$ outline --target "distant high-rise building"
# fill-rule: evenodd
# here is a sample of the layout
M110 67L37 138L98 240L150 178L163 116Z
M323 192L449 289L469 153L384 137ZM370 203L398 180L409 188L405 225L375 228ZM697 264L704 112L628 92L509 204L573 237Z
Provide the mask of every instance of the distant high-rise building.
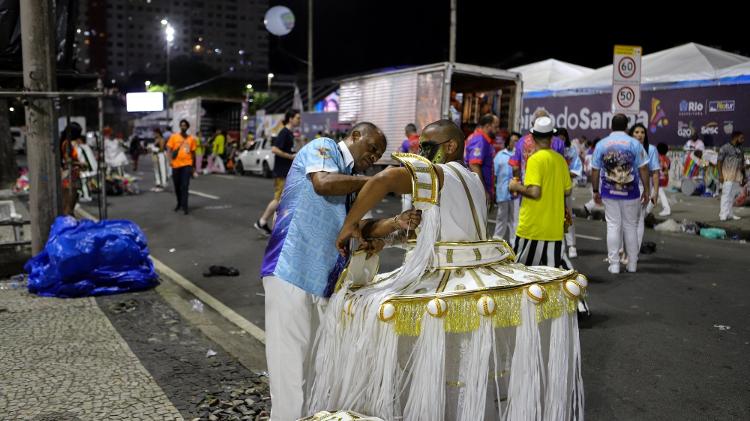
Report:
M165 69L167 43L163 18L174 28L174 40L171 44L170 57L188 56L203 62L218 72L234 67L236 77L264 78L268 70L268 34L263 25L263 16L268 7L269 0L87 0L80 3L79 10L82 26L77 34L78 67L93 71L105 70L107 79L125 80L134 73L159 74Z

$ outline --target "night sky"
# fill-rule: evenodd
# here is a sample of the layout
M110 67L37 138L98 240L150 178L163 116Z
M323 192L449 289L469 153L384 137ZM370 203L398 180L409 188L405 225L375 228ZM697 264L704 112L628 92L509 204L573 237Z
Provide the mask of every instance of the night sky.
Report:
M717 4L717 8L683 5L681 10L671 10L666 6L655 6L653 2L634 2L644 11L630 11L623 5L621 19L609 16L616 6L614 2L599 2L574 11L572 2L561 2L559 7L540 6L530 7L531 2L470 1L458 0L457 62L508 68L548 58L552 58L594 68L611 64L613 44L641 45L647 54L689 42L694 42L740 54L750 56L750 36L746 15L738 10L731 12L729 4ZM315 0L315 79L364 72L385 67L424 64L448 60L449 0ZM307 58L307 0L271 1L271 5L286 5L296 14L296 25L292 33L282 38L271 36L271 71L286 74L305 73L305 66L282 52L286 51L303 59Z

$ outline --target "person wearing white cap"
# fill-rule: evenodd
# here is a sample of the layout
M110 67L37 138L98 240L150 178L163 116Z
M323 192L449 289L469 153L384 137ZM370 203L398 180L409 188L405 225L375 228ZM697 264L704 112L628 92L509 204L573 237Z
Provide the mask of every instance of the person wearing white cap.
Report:
M624 236L625 249L628 259L626 267L627 272L636 272L639 249L637 228L640 208L650 200L650 182L643 183L643 193L639 194L639 179L648 180L649 162L645 149L637 140L626 133L628 118L623 114L617 114L612 119L611 128L613 132L607 137L598 142L594 151L592 162L592 179L594 198L597 204L604 204L607 227L607 241L609 273L620 273L620 262L619 249Z
M530 132L538 149L528 158L523 184L515 179L510 182L509 190L522 196L519 219L514 248L517 257L516 261L528 266L542 265L568 269L572 267L563 252L563 245L565 210L564 197L571 195L572 183L567 163L564 157L551 149L552 138L555 131L552 118L545 116L536 119Z

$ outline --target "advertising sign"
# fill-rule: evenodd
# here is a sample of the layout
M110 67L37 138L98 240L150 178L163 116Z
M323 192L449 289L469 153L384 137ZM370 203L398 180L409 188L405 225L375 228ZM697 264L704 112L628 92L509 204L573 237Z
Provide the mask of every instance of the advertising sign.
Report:
M729 141L732 131L739 130L746 132L750 131L750 84L733 85L655 90L644 91L640 99L640 112L630 115L632 124L636 122L643 123L648 129L649 142L653 144L661 142L674 145L684 145L694 130L708 146L719 146ZM609 135L613 113L610 107L611 93L602 93L591 95L567 96L524 99L522 114L522 129L528 131L533 113L539 108L544 108L552 115L557 127L566 127L574 137L583 135L590 139Z

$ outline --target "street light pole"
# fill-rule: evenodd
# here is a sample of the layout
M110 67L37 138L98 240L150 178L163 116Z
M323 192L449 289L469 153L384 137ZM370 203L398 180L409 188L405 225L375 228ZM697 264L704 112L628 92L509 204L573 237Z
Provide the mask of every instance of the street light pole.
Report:
M274 74L272 73L268 73L267 78L267 93L270 98L271 91L271 87L272 79L274 78Z
M308 112L313 112L314 103L313 102L313 0L308 0L308 75L307 97L308 101Z
M170 115L169 89L170 83L170 55L171 45L174 38L175 31L166 18L161 20L161 25L165 27L166 45L166 82L165 91L166 113L167 118L169 121ZM169 124L171 125L171 121Z

